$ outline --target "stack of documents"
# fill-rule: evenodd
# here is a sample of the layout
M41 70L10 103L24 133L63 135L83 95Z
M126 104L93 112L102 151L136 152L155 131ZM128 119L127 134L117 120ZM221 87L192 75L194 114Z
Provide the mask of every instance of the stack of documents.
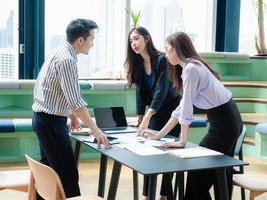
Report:
M179 149L167 150L167 153L183 158L191 158L207 156L212 156L223 155L222 153L203 147L197 146L199 147L187 148L183 149Z

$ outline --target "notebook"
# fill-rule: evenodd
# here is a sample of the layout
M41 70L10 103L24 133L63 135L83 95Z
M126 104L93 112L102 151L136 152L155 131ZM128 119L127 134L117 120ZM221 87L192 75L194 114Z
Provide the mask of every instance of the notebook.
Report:
M123 107L103 107L99 108L95 108L93 109L94 111L95 120L98 127L103 131L108 134L123 133L128 133L137 132L137 127L128 127L127 124L125 113Z

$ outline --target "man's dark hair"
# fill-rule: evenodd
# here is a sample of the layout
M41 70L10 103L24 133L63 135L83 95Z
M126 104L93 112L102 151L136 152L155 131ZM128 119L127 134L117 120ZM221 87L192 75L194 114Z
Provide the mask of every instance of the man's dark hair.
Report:
M83 37L85 41L90 34L90 31L99 27L97 25L94 21L86 19L74 19L76 20L72 20L67 27L66 32L67 37L67 41L72 44L77 38L82 37Z

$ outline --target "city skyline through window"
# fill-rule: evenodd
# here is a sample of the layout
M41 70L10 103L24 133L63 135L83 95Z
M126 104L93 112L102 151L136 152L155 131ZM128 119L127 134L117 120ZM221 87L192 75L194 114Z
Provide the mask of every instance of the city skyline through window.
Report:
M0 6L1 4L0 11L0 80L7 79L18 79L18 30L17 32L18 23L17 18L18 20L18 1L14 0L7 1L1 0L0 1Z
M192 0L144 0L135 0L131 2L131 6L134 11L140 11L142 15L140 19L139 25L146 27L152 36L155 44L161 51L164 51L164 42L167 36L175 32L180 31L186 32L191 38L198 52L209 51L214 50L214 37L215 31L212 29L216 28L213 26L215 18L214 11L214 0L204 0L200 1Z

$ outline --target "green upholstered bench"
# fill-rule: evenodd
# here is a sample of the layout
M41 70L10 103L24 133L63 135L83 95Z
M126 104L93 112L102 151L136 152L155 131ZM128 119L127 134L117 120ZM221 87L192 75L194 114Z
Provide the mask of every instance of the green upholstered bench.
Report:
M33 131L32 126L32 120L30 119L0 119L0 134L3 133L23 132L31 132Z
M20 80L18 81L19 87L19 89L29 89L33 90L35 82L37 81L35 80L30 79L28 80ZM79 83L81 89L91 89L91 84L90 86L89 81L85 80L80 80ZM1 86L1 82L0 84Z
M39 156L39 145L36 136L33 132L32 121L29 117L24 119L0 119L0 163L9 162L25 161L24 154L28 154L36 158L40 157ZM206 132L207 124L206 120L197 117L190 126L192 132L197 132L192 134L194 140L189 140L194 142L198 142ZM87 158L94 157L98 156L98 154L86 147L82 147L82 151L81 158ZM135 120L135 117L130 117L131 120ZM198 128L197 130L194 128Z
M38 160L40 155L39 150L39 144L36 135L33 131L32 124L32 119L26 118L28 119L0 119L0 163L25 161L25 154L30 155ZM93 151L90 149L82 146L81 158L94 158L98 156L97 152ZM74 146L74 141L73 144Z
M1 119L0 122L0 163L9 162L13 162L24 161L25 159L24 155L29 154L36 158L39 157L39 145L35 135L33 132L31 123L31 119Z

